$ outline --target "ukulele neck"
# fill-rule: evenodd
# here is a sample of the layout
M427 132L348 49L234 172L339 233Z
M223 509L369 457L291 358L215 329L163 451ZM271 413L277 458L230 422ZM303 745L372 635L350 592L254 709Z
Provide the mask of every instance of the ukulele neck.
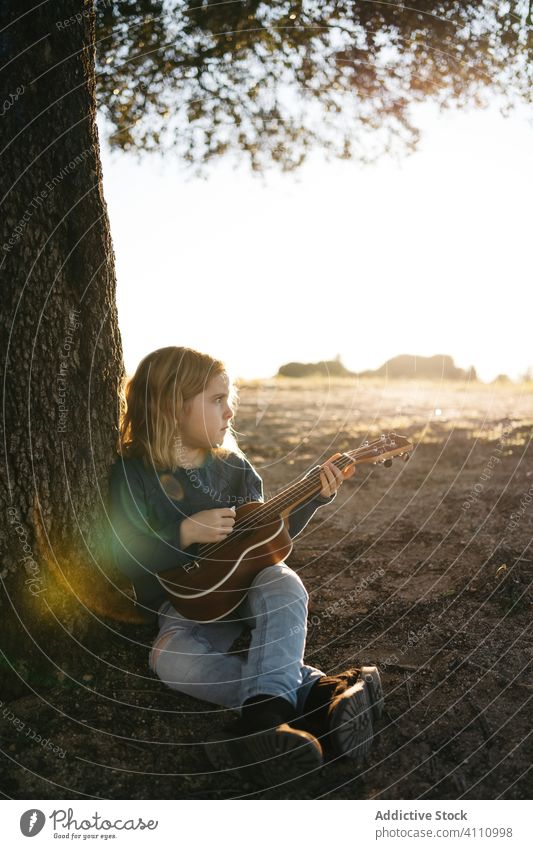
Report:
M384 463L391 466L391 458L397 456L403 456L406 461L413 446L407 439L391 431L370 442L366 441L357 449L340 454L332 463L342 472L349 465L362 463ZM267 520L280 516L285 517L289 514L299 505L307 501L320 492L322 485L320 474L320 466L317 466L304 478L282 491L258 508L260 518Z
M316 466L306 477L287 488L266 502L260 510L261 514L264 510L264 517L279 516L286 517L299 505L306 502L319 493L322 487L320 476L320 467ZM341 471L355 462L350 453L345 453L332 462Z

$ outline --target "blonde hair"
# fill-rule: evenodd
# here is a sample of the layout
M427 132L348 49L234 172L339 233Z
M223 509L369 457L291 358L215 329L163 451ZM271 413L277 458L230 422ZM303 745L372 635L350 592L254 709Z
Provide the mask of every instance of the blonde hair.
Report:
M223 362L191 348L170 346L153 351L142 359L133 375L124 379L120 393L120 418L117 451L122 457L140 457L146 466L174 470L178 467L178 453L175 447L180 438L180 422L185 402L204 391L210 379L223 374L229 378L229 404L234 410L238 396L238 391ZM243 457L230 422L222 446L213 448L209 451L213 456L226 457L233 452Z

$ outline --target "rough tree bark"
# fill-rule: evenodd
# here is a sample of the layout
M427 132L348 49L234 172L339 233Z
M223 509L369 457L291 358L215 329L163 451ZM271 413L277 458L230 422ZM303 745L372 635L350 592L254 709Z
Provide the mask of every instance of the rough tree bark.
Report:
M95 614L128 618L132 605L109 581L105 546L107 478L117 434L117 392L124 370L116 307L114 258L103 189L96 118L94 64L94 14L91 0L36 3L8 0L0 8L0 50L4 98L0 108L2 241L0 252L3 306L1 317L3 397L2 432L3 472L0 484L4 519L0 536L3 622L4 667L16 664L16 656L30 653L36 664L48 654L59 665L66 647L54 648L69 631L83 636Z

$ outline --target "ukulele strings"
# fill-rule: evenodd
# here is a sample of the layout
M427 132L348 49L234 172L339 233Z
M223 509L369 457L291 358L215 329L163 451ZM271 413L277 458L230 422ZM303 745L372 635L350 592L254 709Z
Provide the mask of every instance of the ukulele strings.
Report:
M274 518L278 515L277 504L273 505L274 502L288 495L297 496L304 493L308 486L313 480L314 476L312 475L303 479L296 484L293 491L289 488L273 498L266 504L271 504L269 508L262 511L261 519L260 523L262 524L268 519ZM351 464L351 460L361 460L366 458L367 456L372 457L379 456L374 453L376 444L383 442L376 439L373 443L355 450L349 460L346 458L349 456L347 452L335 462L344 464L338 467L343 468L347 465ZM254 527L258 527L256 515L242 521L242 523L238 523L234 535L232 532L231 539L233 540L237 539L248 531ZM225 544L228 538L224 540L213 544L204 550L199 552L199 556L203 559L210 554L215 552ZM320 479L319 472L317 483Z

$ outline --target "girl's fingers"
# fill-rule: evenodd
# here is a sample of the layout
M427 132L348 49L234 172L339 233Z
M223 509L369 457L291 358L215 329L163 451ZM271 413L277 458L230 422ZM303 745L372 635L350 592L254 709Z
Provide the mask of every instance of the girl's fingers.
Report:
M333 472L329 466L325 466L324 471L328 484L330 485L335 483L336 479L335 473Z
M342 471L333 463L333 460L342 455L336 454L323 464L320 469L320 473L322 488L325 492L323 494L333 495L344 480L353 476L356 470L356 463L352 464Z
M322 486L321 493L324 497L329 497L329 482L325 470L322 468L320 471L320 477Z
M325 476L322 478L323 488L327 490L330 496L334 493L338 487L336 474L332 470L327 464L322 468L321 473Z
M331 475L332 484L336 482L338 486L343 480L343 474L341 470L337 468L334 464L331 464L327 467Z
M320 471L322 489L327 491L331 495L336 491L344 480L350 478L355 474L356 468L356 463L352 464L342 471L333 463L333 459L342 455L336 454L322 465Z

